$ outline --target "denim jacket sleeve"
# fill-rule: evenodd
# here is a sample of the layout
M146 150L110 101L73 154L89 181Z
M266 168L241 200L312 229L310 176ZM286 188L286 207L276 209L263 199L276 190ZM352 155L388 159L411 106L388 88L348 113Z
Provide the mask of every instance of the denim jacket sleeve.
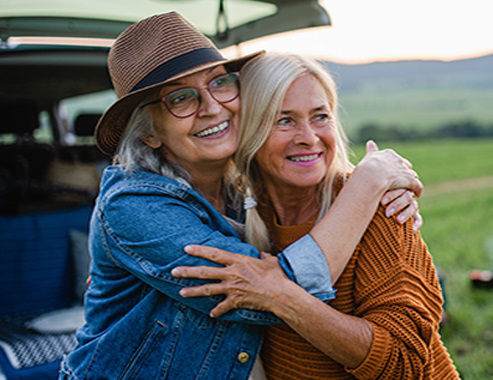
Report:
M324 255L319 246L311 236L307 234L289 246L282 252L278 256L280 265L291 280L295 282L306 290L311 294L324 301L335 298L335 289L333 289L329 268Z
M242 242L236 235L233 229L228 230L226 220L222 229L202 210L191 202L186 202L163 193L155 192L145 194L122 194L113 196L106 203L104 208L97 213L99 218L107 252L114 264L127 270L140 279L159 291L184 304L206 314L222 300L223 296L184 298L179 295L179 290L184 287L202 285L204 280L176 278L169 273L177 266L220 265L201 258L188 255L183 251L186 244L198 244L217 247L226 250L259 258L259 252L253 247ZM238 309L225 314L221 319L256 324L265 324L280 323L279 319L270 313L245 309Z
M134 193L124 193L111 197L100 214L102 228L107 239L108 252L116 264L123 267L145 282L174 299L204 313L208 313L224 297L220 296L189 298L183 298L178 293L182 287L199 285L206 282L198 279L179 279L171 276L170 272L175 266L219 265L210 261L185 254L183 248L188 244L198 244L212 246L226 250L255 257L259 257L259 252L252 246L242 242L228 223L221 216L216 220L197 203L193 198L185 200L157 191L151 191L139 196ZM225 314L222 319L264 324L280 322L277 318L269 313L244 309L238 309ZM307 271L299 270L305 266L293 259L287 260L283 257L280 262L287 261L283 266L286 270L288 265L300 272L295 274L290 277L301 285L314 286L308 279ZM317 254L318 246L305 244L290 249L304 252L304 256ZM312 294L323 299L326 295L317 283ZM329 271L324 260L321 272Z

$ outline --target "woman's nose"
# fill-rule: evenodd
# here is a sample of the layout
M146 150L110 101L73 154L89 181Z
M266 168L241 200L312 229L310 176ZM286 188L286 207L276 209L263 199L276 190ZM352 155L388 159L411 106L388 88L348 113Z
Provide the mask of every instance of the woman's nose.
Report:
M208 90L204 89L200 93L200 103L198 112L198 116L202 117L207 116L214 115L220 112L221 108L223 105L216 100L211 95Z
M312 145L316 143L319 139L315 129L307 122L299 123L294 139L295 144Z

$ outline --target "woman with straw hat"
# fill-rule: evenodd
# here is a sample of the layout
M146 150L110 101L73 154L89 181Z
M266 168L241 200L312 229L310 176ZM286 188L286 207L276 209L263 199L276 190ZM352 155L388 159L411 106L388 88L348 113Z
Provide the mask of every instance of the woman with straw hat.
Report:
M280 322L273 314L243 309L231 312L217 320L208 317L208 311L220 301L220 296L186 300L179 295L180 288L204 282L174 278L169 272L178 265L203 265L206 261L185 254L184 247L189 244L206 244L256 257L261 256L257 249L241 241L239 233L244 212L242 207L251 208L255 201L247 196L238 208L237 195L232 190L233 167L231 158L238 145L239 107L238 71L244 63L262 53L231 60L224 59L212 43L175 12L150 17L132 25L118 37L111 49L108 60L109 70L118 99L103 115L96 129L98 147L114 158L114 165L105 170L90 226L91 282L85 300L86 323L77 333L78 345L63 361L60 374L61 379L141 378L200 379L246 379L250 374L262 340L262 325ZM321 221L320 230L305 236L280 254L275 265L282 268L291 279L315 296L325 300L333 297L331 276L337 278L382 196L387 189L409 188L419 195L423 187L406 161L390 151L380 152L371 149L351 178L333 212ZM416 203L400 190L386 195L395 209L403 209L404 220L416 212Z

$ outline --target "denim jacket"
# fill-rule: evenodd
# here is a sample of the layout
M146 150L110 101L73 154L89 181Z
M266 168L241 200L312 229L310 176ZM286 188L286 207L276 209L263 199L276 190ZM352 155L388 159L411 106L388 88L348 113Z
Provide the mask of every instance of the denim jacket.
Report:
M89 244L92 257L91 274L92 280L85 298L86 323L77 333L78 344L72 352L64 358L59 379L247 379L262 342L262 325L280 323L279 319L270 313L245 309L233 310L215 320L208 316L209 312L224 296L182 298L178 292L183 287L204 284L202 280L173 278L169 272L176 266L217 265L206 260L185 254L183 248L188 244L203 244L255 257L260 255L256 248L242 242L236 232L223 216L192 188L175 180L139 169L129 174L117 166L110 166L104 173L99 196L91 219ZM312 294L322 299L334 298L327 263L316 244L308 235L281 253L281 262L290 277Z

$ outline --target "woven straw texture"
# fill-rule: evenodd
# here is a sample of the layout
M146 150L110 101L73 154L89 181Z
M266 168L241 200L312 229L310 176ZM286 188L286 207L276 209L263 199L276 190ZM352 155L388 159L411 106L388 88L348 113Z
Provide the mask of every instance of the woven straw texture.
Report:
M194 73L222 64L233 70L239 70L246 61L262 53L258 52L237 59L229 60L224 59L207 62L203 62L161 81L134 91L131 90L150 73L160 66L172 60L199 49L217 49L213 43L184 19L176 11L164 14L152 16L128 27L125 31L120 34L111 49L108 58L108 68L114 88L119 99L106 111L99 121L95 131L95 135L98 147L106 154L113 155L131 114L135 108L151 90L163 84Z

